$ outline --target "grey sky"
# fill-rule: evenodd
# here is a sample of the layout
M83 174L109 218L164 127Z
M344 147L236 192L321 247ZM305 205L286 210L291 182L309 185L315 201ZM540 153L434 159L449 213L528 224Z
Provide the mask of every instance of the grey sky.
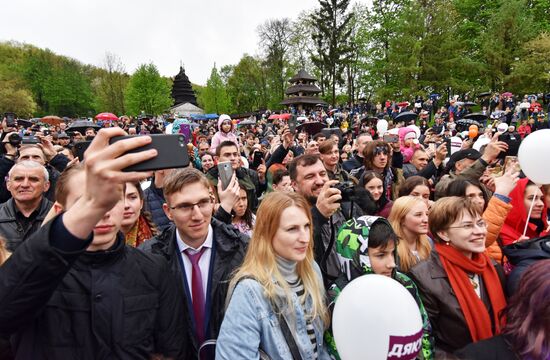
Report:
M228 64L236 64L244 53L255 54L258 50L257 26L269 18L296 17L299 12L317 7L317 0L201 0L197 1L183 0L47 0L1 0L2 24L0 30L0 41L13 40L49 49L58 54L69 56L87 64L101 65L106 52L111 52L119 56L130 74L140 64L153 61L163 76L174 76L179 70L180 59L184 63L187 74L192 82L204 85L214 63L219 67Z

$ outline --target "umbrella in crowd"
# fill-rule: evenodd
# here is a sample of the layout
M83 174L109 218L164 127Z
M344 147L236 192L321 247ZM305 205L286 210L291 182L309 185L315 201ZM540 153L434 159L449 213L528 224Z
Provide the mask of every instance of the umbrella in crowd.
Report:
M271 114L268 119L270 120L274 120L278 119L287 120L291 117L291 114L287 113L283 114Z
M45 116L39 120L42 122L53 126L56 126L60 124L63 120L59 116L51 115L47 115L49 116Z
M458 120L456 123L456 129L458 132L467 131L471 125L475 125L479 127L477 128L481 128L482 127L481 123L475 120L471 119L466 119L465 118Z
M510 92L505 92L501 94L503 95L501 96L506 97L511 97L514 95Z
M402 101L404 102L399 102L397 105L400 107L407 107L411 104L407 101Z
M467 107L476 106L477 104L477 103L470 101L466 101L468 102L464 102L463 106Z
M483 93L479 93L477 96L478 98L483 97L490 96L491 94L491 92L481 92Z
M403 122L408 122L412 120L415 120L418 116L419 115L414 112L410 111L406 111L397 115L394 120L398 122L405 121Z
M485 114L481 113L472 113L464 116L462 120L466 120L470 119L479 122L485 122L488 118L489 117Z
M238 123L238 126L242 126L251 125L257 124L255 123L257 122L251 119L248 119L244 120Z
M296 131L301 132L303 131L311 135L317 134L318 133L324 128L325 124L322 123L317 121L313 121L315 122L308 122L301 124L296 127Z
M118 119L118 118L115 114L106 112L104 112L99 114L94 117L98 120L105 121L117 121Z
M96 124L92 121L86 120L76 120L67 128L67 132L78 132L82 134L84 134L87 128L92 128L97 131L102 127Z

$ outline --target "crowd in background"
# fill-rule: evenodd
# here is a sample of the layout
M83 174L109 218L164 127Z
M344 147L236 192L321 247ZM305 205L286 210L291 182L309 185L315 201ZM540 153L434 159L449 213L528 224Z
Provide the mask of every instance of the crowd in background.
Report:
M519 145L528 134L549 127L539 96L515 97L511 94L489 94L480 102L482 121L463 122L472 112L467 98L451 98L444 105L438 96L401 103L389 101L343 109L317 108L307 112L291 109L292 116L270 120L270 113L260 114L246 123L224 114L213 120L169 119L144 116L134 119L127 117L75 130L68 121L53 125L30 123L26 126L3 119L0 152L0 237L0 358L108 358L147 359L152 357L181 359L250 359L265 356L275 359L339 359L330 324L331 306L348 283L361 275L376 274L392 277L405 287L416 300L423 322L420 359L550 359L550 290L549 185L539 186L523 175L517 160ZM152 152L125 155L125 150L146 144L148 137L137 137L109 145L110 137L125 134L177 133L186 135L189 167L144 173L121 172L127 165L155 156ZM229 163L234 173L228 185L222 184L219 163ZM91 140L83 162L78 159L78 143ZM405 121L398 115L413 112Z

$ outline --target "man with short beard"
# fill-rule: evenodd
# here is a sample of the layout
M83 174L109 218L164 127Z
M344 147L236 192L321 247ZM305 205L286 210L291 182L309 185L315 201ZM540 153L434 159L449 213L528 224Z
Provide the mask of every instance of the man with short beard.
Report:
M304 196L309 202L311 206L313 224L315 259L320 266L323 272L323 277L326 285L331 281L333 277L337 277L340 273L340 263L333 243L331 249L327 249L330 244L333 237L336 236L337 230L347 219L341 207L342 192L332 186L338 184L338 180L329 180L327 171L318 156L305 154L296 158L289 164L289 170L290 176L294 190ZM354 206L354 214L351 216L360 216L362 214L358 207ZM328 250L328 256L325 264L321 261Z

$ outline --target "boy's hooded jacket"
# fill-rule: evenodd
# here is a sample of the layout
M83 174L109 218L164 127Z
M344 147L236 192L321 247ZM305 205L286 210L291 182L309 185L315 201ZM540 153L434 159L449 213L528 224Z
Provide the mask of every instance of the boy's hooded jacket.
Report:
M340 227L336 240L336 249L342 268L342 275L336 279L328 291L328 295L331 305L336 301L338 296L345 286L357 277L368 274L374 274L371 265L368 250L369 233L372 226L375 222L384 222L388 227L392 227L387 220L381 217L368 215L350 219ZM416 301L420 311L423 322L422 353L424 359L434 359L434 346L430 323L414 282L406 275L394 270L392 276L392 278L402 284L411 294ZM330 352L335 358L339 359L331 328L325 334L325 338Z

